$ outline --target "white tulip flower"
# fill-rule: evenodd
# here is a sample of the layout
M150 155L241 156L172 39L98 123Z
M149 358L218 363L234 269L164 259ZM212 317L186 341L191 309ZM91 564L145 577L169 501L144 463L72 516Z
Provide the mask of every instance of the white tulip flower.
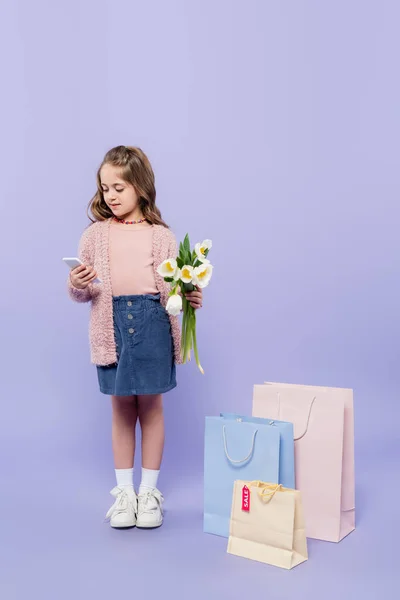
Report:
M193 281L198 287L203 288L207 287L211 279L213 270L213 266L208 262L201 265L201 266L194 268L194 276Z
M167 303L166 307L166 311L171 315L174 316L178 316L180 313L182 309L182 298L179 294L175 294L171 296L170 296Z
M194 270L192 266L188 265L184 265L180 271L180 278L184 283L188 284L192 282L194 275Z
M165 260L161 263L157 269L157 272L164 278L174 278L178 270L177 262L176 259L170 258L166 260Z
M205 257L205 253L206 251L211 249L212 245L212 240L208 239L206 239L201 243L197 243L195 246L195 252L199 261L208 264L210 261Z

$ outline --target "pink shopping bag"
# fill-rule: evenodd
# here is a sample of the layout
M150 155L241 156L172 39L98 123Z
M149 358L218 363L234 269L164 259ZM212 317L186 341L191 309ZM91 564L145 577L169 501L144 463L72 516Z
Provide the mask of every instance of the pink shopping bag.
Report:
M294 426L295 448L295 469L296 487L302 494L307 537L334 542L338 542L355 529L354 449L354 429L353 390L347 389L266 382L261 385L255 385L253 393L253 416L292 422Z

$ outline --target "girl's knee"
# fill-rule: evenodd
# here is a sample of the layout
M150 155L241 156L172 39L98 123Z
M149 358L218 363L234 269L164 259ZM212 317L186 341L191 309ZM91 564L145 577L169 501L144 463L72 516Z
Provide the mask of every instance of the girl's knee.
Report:
M151 413L153 414L157 413L158 414L162 414L163 410L162 397L161 395L144 395L142 396L138 396L138 410L139 416L144 415Z

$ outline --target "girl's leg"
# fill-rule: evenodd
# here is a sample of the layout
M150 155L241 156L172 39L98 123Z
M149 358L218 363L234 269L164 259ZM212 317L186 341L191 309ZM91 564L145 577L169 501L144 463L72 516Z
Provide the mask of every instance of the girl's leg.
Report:
M164 446L164 420L162 400L162 395L137 395L138 403L138 413L142 434L142 465L144 469L158 471L161 464Z
M135 449L135 432L138 415L137 396L112 396L112 444L115 469L133 469Z
M117 486L110 492L116 500L107 513L106 518L110 518L111 526L117 528L133 527L136 523L137 499L133 484L133 469L135 449L135 431L138 415L136 396L112 396L112 442Z
M157 483L162 457L164 445L164 419L161 395L138 395L138 414L142 432L142 479L139 490L138 504L137 527L150 528L159 527L163 521L163 497L157 488Z

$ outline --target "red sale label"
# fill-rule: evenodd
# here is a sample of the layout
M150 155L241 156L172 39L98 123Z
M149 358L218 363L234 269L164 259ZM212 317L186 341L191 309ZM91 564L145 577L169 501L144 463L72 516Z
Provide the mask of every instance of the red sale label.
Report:
M249 488L245 485L242 489L242 511L250 512L250 492Z

